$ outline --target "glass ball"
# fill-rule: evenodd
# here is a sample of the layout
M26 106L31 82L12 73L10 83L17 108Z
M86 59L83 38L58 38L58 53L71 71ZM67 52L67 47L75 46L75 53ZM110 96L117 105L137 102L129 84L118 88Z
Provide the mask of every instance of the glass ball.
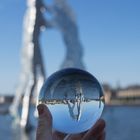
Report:
M85 131L91 128L101 116L104 106L104 97L102 88L100 84L96 78L89 73L83 70L72 68L67 68L69 69L64 69L56 72L49 77L44 84L41 90L39 97L39 103L41 103L46 104L50 111L52 115L53 119L53 128L58 131L61 132L71 134L80 133Z

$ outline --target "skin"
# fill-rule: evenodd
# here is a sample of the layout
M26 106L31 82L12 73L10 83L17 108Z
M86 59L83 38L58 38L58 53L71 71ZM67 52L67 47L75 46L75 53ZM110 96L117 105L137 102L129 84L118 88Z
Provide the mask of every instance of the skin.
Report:
M105 130L104 132L105 126L105 121L101 119L99 119L95 125L89 130L83 133L77 134L73 134L67 135L63 133L57 132L52 129L52 117L50 112L46 105L42 104L41 104L37 106L39 116L38 123L37 131L36 136L36 140L105 140Z

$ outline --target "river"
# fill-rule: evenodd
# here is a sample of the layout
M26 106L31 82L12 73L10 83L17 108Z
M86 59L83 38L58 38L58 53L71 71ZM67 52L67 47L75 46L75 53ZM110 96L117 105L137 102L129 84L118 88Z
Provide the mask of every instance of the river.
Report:
M139 140L140 138L140 106L106 106L103 113L102 117L106 122L106 140ZM0 115L0 140L20 140L30 140L35 139L35 131L34 131L29 135L31 136L25 135L25 134L17 125L16 128L13 128L12 118L8 115Z

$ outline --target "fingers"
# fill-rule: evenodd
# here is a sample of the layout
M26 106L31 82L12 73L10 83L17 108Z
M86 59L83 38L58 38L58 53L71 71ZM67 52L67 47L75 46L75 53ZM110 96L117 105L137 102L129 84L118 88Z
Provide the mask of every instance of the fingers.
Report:
M105 140L105 134L104 130L105 126L105 121L101 119L99 120L98 120L96 124L88 131L83 133L78 134L74 134L70 135L67 137L66 136L64 140Z
M97 140L105 140L105 131L103 131L97 138Z
M39 116L38 120L38 124L36 136L36 140L52 140L52 117L50 112L46 105L42 104L41 104L37 106Z
M105 138L105 134L104 130L105 126L105 121L101 119L99 120L98 120L96 124L85 134L82 140L89 140L93 138L97 140L104 140Z
M64 137L66 138L63 140L82 140L83 136L87 133L85 132L81 132L83 133L74 134L70 134Z
M65 138L66 134L56 131L53 131L53 138L56 140L61 140Z
M67 135L64 139L65 140L82 140L82 134L69 134L71 135Z

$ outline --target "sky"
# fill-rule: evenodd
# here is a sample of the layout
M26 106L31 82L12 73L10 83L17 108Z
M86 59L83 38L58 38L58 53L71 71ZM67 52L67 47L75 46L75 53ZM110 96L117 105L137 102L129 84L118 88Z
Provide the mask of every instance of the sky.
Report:
M69 0L68 2L73 9L75 13L79 32L79 37L83 46L84 50L84 55L83 60L86 67L86 70L93 74L101 83L107 83L114 87L119 85L123 87L136 84L140 84L140 7L140 0L88 0L84 1L78 0ZM1 0L0 9L0 94L14 94L16 88L19 83L19 77L21 69L21 65L20 60L21 56L23 24L23 19L26 9L26 0ZM62 33L55 29L46 29L41 35L41 47L44 59L45 67L47 75L48 76L59 69L61 65L65 55L65 46L61 34ZM51 4L51 0L45 0L45 4Z

